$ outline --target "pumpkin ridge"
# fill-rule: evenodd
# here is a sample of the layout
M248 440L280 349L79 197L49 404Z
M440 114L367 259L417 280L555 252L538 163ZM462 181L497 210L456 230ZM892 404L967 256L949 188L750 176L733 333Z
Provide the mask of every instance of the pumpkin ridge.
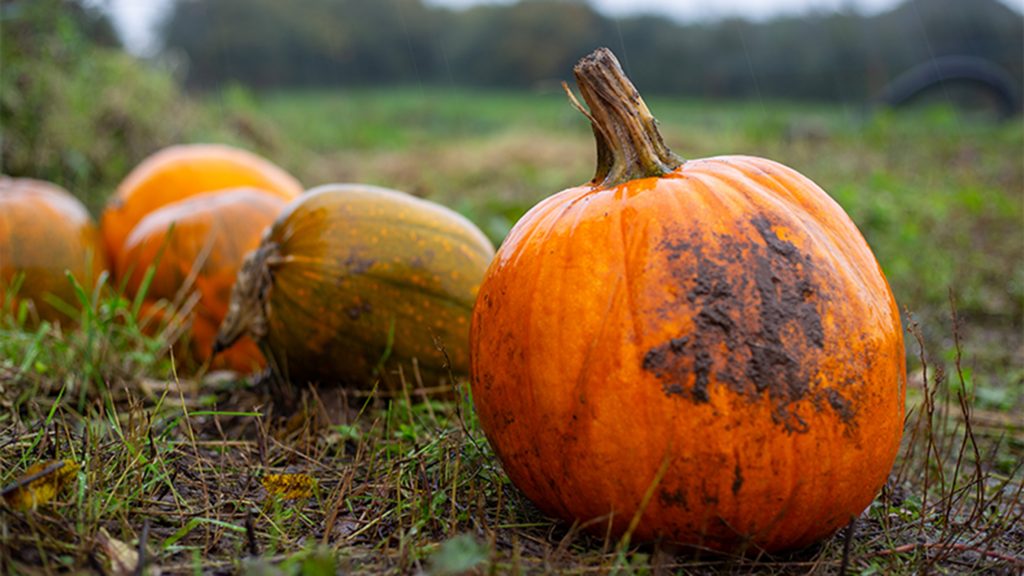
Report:
M356 277L368 278L393 287L413 289L422 294L429 296L433 301L458 307L465 310L471 310L474 304L459 300L448 292L432 289L386 274L373 272L372 268L356 272L351 271L351 269L338 266L325 265L310 257L306 257L301 259L288 257L291 264L304 264L311 265L316 264L318 268L326 271L322 276L329 277L331 281L336 282L349 278Z
M585 354L576 380L575 395L578 401L573 411L581 404L586 404L586 398L590 397L586 386L590 383L590 369L593 358L594 350L605 335L610 311L614 308L616 300L624 280L625 273L620 273L616 279L615 283L608 296L608 303L605 309L605 313L601 315L601 322L587 346Z
M558 208L557 214L545 212L532 215L532 210L525 214L521 222L533 222L532 226L522 226L526 230L525 234L516 244L523 246L528 246L534 243L547 244L558 229L554 224L558 222L574 209L577 203L592 192L592 190L581 190L577 188L572 188L563 191L555 196L560 198L562 194L569 193L568 200L563 200L564 206L552 201L552 208ZM533 239L537 232L542 232L544 236L535 241ZM517 258L521 256L522 251L518 251L514 254ZM516 231L517 226L510 232L509 237Z
M537 309L541 304L539 281L540 274L529 274L524 278L511 271L521 291L521 298L523 302L522 323L505 329L509 332L519 331L523 344L518 347L520 351L528 349L534 337L528 327L534 326L533 318L538 314ZM555 223L575 205L576 199L572 198L566 205L551 202L551 212L537 213L535 222L543 222L548 224L525 227L526 231L519 244L522 249L515 253L513 263L517 263L534 243L533 238L539 233L544 234L541 243L547 243L555 232ZM557 484L550 483L550 479L541 470L528 467L519 469L513 465L503 464L506 468L512 468L512 473L524 474L528 484L539 488L548 482L548 489L554 492L555 499L546 499L541 505L557 513L566 513L569 509ZM541 403L538 397L543 390L531 387L523 399L527 414L535 412ZM533 381L536 377L532 359L528 358L525 367L524 380ZM546 447L535 444L530 447L539 458L541 449L546 451ZM497 300L505 295L505 290L500 289L494 294ZM566 259L569 255L568 251L563 250L561 256ZM514 458L502 462L516 462L519 458ZM486 419L491 415L481 413L482 419ZM501 307L504 302L498 301L494 304ZM520 450L514 450L514 455L519 456ZM520 222L528 222L532 220L525 218ZM474 353L478 362L480 354ZM566 464L562 462L563 473ZM514 270L514 266L509 266L509 270Z
M432 222L426 222L414 220L398 220L399 228L405 228L421 230L439 235L460 243L464 243L468 240L473 240L475 254L489 259L491 255L478 250L481 247L477 245L477 241L484 237L480 236L463 234L463 231L455 229L449 226L437 226ZM352 220L362 223L368 223L395 224L396 220L393 216L367 217L360 216Z
M623 260L620 268L620 277L618 282L625 285L626 303L632 329L632 337L627 340L633 342L641 342L643 331L637 312L637 302L633 289L633 283L630 278L632 269L631 262L635 258L630 248L636 249L635 244L630 242L630 235L627 227L632 228L637 223L627 223L623 215L624 207L619 207L614 211L618 220L619 238ZM623 193L620 202L624 206L628 206L630 199L627 194Z
M700 177L709 177L730 185L741 183L749 186L756 190L765 188L735 166L741 164L751 167L763 177L770 180L780 190L788 190L795 185L811 189L815 192L798 198L788 194L781 197L773 187L767 190L771 193L757 194L759 198L770 199L787 207L789 212L797 214L806 231L818 241L827 243L832 249L831 253L840 253L844 258L849 251L860 249L851 248L849 242L841 244L836 240L850 234L856 236L866 246L866 242L856 226L845 212L835 215L829 220L830 224L842 227L842 237L835 231L830 234L825 232L823 225L816 220L817 211L824 205L841 210L841 206L814 183L788 167L770 160L754 156L719 156L700 161L691 162L690 167L705 163L713 163L722 166L728 166L729 173L737 179L731 180L724 174L699 171ZM850 265L849 269L860 272L860 268L848 260L843 265ZM769 163L772 170L767 172L760 163ZM785 175L790 182L783 182L778 176Z
M305 299L299 295L275 286L280 298L278 305L278 317L286 316L293 319L297 316L306 319L305 324L315 325L323 323L324 318L305 304ZM339 330L331 333L328 340L315 340L317 350L330 343L343 341L362 352L362 356L372 357L379 354L380 350L371 342L359 337L353 332L345 330ZM392 310L388 318L388 322L397 324L401 319L415 321L415 316ZM296 319L285 325L285 329L298 328L301 322ZM304 334L308 345L313 345L312 335L301 332L295 332L298 337ZM281 360L289 361L287 352L283 351L277 353ZM408 355L400 354L396 351L392 351L392 357L405 359ZM430 331L430 327L424 323L423 328L424 333Z
M689 172L690 176L703 182L711 194L718 195L725 191L733 193L747 203L755 203L759 205L768 203L794 211L806 213L806 207L794 201L790 198L776 194L774 190L768 189L752 178L745 174L731 163L722 163L723 169L718 169L713 172L699 171ZM708 181L714 183L709 185Z
M305 300L297 295L292 295L286 290L277 290L280 298L285 300L279 303L278 309L287 308L289 317L292 315L298 315L306 318L310 324L320 323L323 319L317 310L311 309L304 305ZM369 350L366 344L357 338L355 334L342 330L333 333L330 337L346 341L363 350Z
M400 228L414 228L444 236L460 244L471 243L476 254L489 260L494 255L480 248L490 245L490 241L470 220L460 213L446 209L426 199L378 186L358 184L334 184L315 188L306 193L307 205L293 207L282 215L286 243L296 234L295 225L314 227L323 225L322 221L299 216L293 212L311 213L325 208L322 204L328 200L324 193L333 193L347 197L354 207L377 202L378 196L405 203L411 207L408 211L409 217L398 219L392 212L384 215L359 214L352 207L344 209L344 216L354 222L392 225L398 223Z

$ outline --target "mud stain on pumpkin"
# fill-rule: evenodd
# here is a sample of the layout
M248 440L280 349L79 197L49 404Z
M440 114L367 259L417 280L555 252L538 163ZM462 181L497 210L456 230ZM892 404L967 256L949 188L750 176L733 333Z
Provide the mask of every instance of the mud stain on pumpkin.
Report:
M748 342L750 355L745 374L760 392L767 390L775 403L773 419L790 431L806 432L807 423L790 410L790 405L801 400L808 394L813 371L811 348L822 349L824 337L820 314L817 309L815 295L818 291L812 280L815 271L812 262L791 243L778 238L767 218L762 215L753 219L751 223L765 242L764 247L753 243L749 248L753 261L753 280L760 302L759 315L761 328ZM793 324L805 336L805 346L783 340L784 330Z
M681 508L685 510L689 510L689 506L686 497L686 493L682 490L678 489L670 492L663 489L659 491L659 500L662 505L667 507L669 506Z
M779 237L767 215L759 215L749 220L755 234L748 240L722 235L705 244L696 232L688 238L672 238L658 245L675 282L691 308L694 329L647 350L641 368L659 378L664 394L706 404L710 399L709 387L719 384L754 401L767 397L773 403L772 419L790 432L805 432L808 426L792 407L811 393L811 383L816 371L819 352L824 346L824 331L818 304L824 298L816 282L815 263L794 244ZM828 405L848 424L854 415L849 401L836 392L825 392ZM660 311L664 314L678 313L678 303Z
M852 424L855 417L855 410L851 401L843 396L839 391L833 388L826 388L823 392L827 400L829 405L832 409L840 418L845 424Z
M677 338L670 339L668 343L651 349L646 353L642 364L642 368L658 377L663 383L663 389L666 395L686 395L686 391L680 382L671 377L672 373L684 369L679 364L680 359L685 358L685 350L690 337L684 336Z
M731 488L732 492L734 496L738 494L742 487L744 480L741 468L739 463L737 462L734 467L734 479Z
M800 325L808 343L820 349L823 345L824 335L820 315L814 300L817 290L812 281L815 272L813 263L791 243L780 239L765 216L759 216L751 222L765 241L769 252L767 257L756 256L755 281L762 300L761 315L763 327L776 337L785 325L795 319ZM752 249L761 248L755 245Z

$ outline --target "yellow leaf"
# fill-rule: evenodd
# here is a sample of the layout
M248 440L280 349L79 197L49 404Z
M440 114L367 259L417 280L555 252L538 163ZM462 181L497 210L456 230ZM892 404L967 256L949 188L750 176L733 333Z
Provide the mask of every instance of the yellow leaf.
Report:
M77 464L70 460L51 460L38 463L29 467L18 480L0 492L7 505L16 510L32 510L54 498L75 476L79 468Z
M311 477L306 474L300 473L285 473L281 474L273 473L269 473L264 475L261 482L266 491L281 498L290 500L311 498L315 482Z

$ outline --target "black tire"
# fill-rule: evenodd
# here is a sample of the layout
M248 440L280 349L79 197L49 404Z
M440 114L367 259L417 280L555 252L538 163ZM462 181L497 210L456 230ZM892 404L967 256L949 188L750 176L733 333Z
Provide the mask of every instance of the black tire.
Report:
M1011 117L1021 110L1021 102L1020 95L1010 74L993 62L980 58L965 56L947 56L933 59L912 68L899 76L887 85L879 98L880 102L885 105L896 107L908 104L919 96L944 83L970 84L993 95L997 104L999 115L1004 119Z

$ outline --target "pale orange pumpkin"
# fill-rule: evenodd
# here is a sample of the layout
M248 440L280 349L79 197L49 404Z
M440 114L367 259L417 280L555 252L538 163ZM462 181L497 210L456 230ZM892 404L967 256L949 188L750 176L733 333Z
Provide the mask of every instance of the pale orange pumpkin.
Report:
M109 201L102 215L102 232L107 253L114 266L121 258L121 247L137 223L149 213L169 203L195 195L220 189L246 187L257 188L287 200L297 197L303 190L301 184L284 170L252 152L220 144L189 144L165 148L147 158L128 174Z
M274 194L257 189L237 188L196 195L166 205L145 216L128 236L120 253L118 268L125 277L125 290L133 299L143 285L147 269L154 268L153 278L143 297L149 305L161 300L185 302L189 293L197 291L199 298L193 310L188 311L191 328L191 357L198 362L204 362L210 357L217 329L226 314L233 284L246 254L258 246L263 230L272 223L287 203ZM217 358L213 368L227 368L246 373L262 367L266 362L251 339L246 339Z
M33 179L0 177L0 304L16 276L23 276L16 298L31 300L40 319L72 321L48 300L55 297L73 309L80 307L72 285L65 272L70 272L87 291L92 289L94 281L107 266L98 231L85 206L67 191L51 183ZM17 309L17 301L11 301L13 310Z
M623 534L635 516L634 539L663 539L721 550L776 551L803 547L829 535L859 514L885 482L902 438L906 374L900 317L888 284L867 243L842 208L806 176L771 160L742 155L683 161L664 145L652 115L609 51L601 49L578 63L575 72L598 143L598 169L594 181L547 198L521 218L501 247L481 287L471 324L472 393L482 427L515 485L548 514L586 523L597 533Z

